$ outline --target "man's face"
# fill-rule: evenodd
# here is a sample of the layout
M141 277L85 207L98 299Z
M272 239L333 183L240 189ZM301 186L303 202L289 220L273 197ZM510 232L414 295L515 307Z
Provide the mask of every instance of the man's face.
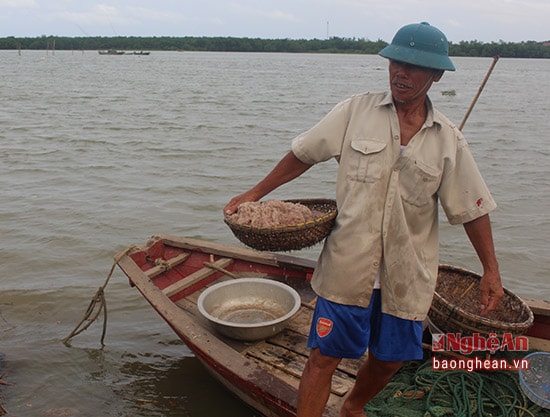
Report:
M390 60L389 68L390 86L393 97L395 101L403 103L409 103L419 98L423 100L432 83L439 81L442 75L442 71L421 67L393 60Z

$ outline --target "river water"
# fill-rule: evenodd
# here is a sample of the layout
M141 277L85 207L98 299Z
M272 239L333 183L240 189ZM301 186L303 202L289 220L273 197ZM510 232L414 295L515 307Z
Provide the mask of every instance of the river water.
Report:
M10 385L0 385L4 406L12 416L255 416L254 412L230 395L207 374L189 351L116 269L107 290L108 324L104 349L100 346L101 322L94 325L66 346L61 341L79 321L98 287L103 284L115 254L131 244L140 244L156 233L163 232L240 245L222 221L222 207L234 195L245 190L263 176L289 148L290 139L311 126L339 101L354 93L387 89L387 63L378 56L152 52L150 56L101 56L95 52L1 51L0 166L1 189L0 216L0 379ZM463 131L499 206L492 216L495 239L505 286L519 295L550 299L548 236L550 232L549 128L550 60L500 60ZM435 105L459 124L490 66L491 59L456 58L457 73L448 73L430 92ZM272 194L272 198L333 197L336 164L328 161ZM441 261L479 271L479 264L461 228L448 226L442 217ZM319 246L297 255L316 257Z

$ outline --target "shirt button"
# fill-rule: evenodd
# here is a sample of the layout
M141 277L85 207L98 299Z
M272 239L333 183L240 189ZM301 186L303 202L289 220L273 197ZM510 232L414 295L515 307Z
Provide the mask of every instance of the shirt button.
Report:
M374 263L373 261L373 266L378 267L379 266L379 262L375 261Z
M400 139L398 135L395 135L394 138L394 140L399 140Z

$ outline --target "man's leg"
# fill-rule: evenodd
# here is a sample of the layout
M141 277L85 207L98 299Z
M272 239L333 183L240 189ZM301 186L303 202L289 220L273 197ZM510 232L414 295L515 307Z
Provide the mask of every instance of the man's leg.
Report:
M324 409L329 397L331 388L332 376L338 365L341 359L323 355L318 348L310 350L310 354L301 378L298 395L297 417L322 417Z
M350 393L346 398L342 406L340 417L365 417L364 407L375 395L383 389L395 374L402 366L404 362L390 362L378 360L369 351L367 360L361 367L358 372L354 386Z

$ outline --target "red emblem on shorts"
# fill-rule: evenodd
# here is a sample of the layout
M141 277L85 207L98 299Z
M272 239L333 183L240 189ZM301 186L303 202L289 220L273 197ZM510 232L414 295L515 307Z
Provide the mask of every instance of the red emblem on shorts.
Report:
M317 322L316 330L318 335L322 338L327 336L331 331L333 327L333 322L330 320L326 318L319 318Z

